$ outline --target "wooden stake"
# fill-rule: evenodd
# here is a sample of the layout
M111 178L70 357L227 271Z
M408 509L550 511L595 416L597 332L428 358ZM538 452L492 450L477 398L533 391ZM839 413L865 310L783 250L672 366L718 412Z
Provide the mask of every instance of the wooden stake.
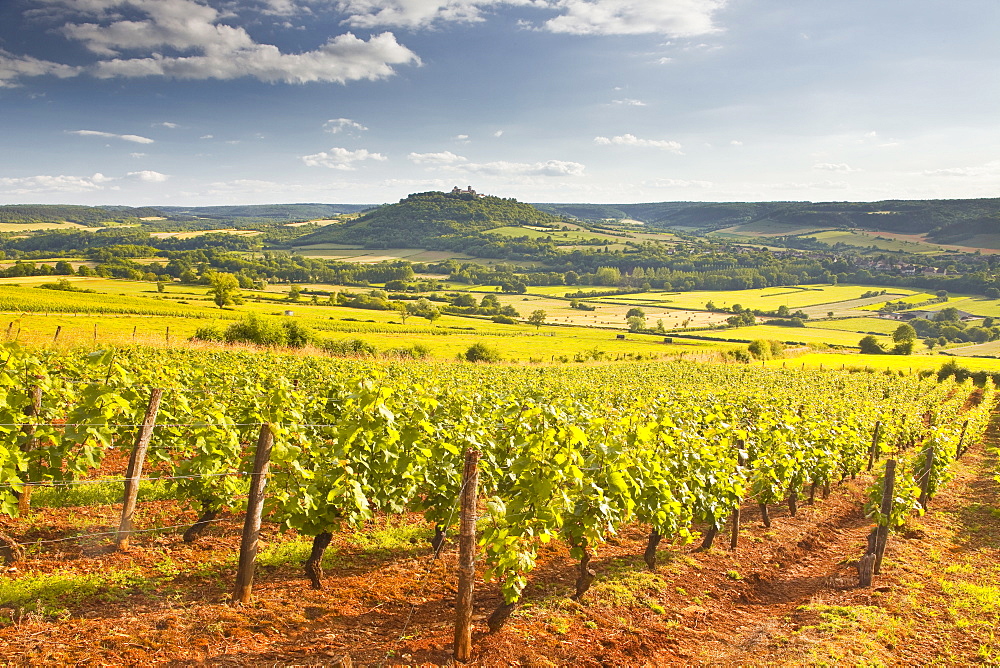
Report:
M151 439L163 391L159 388L153 388L146 412L130 457L125 478L125 485L124 498L119 528L116 541L118 550L126 550L128 546L128 537L132 530L132 523L137 501L140 480L148 446Z
M41 412L42 394L42 388L34 385L31 389L31 404L24 411L25 415L38 417ZM31 485L25 485L17 496L18 498L18 512L20 517L27 517L30 513L30 500L32 489ZM26 453L33 449L37 442L34 437L35 429L34 425L26 424L21 431L28 437L21 446L21 450Z
M254 465L249 493L247 512L242 535L239 561L233 600L246 605L250 602L264 498L264 492L274 438L269 423L264 423L261 427L254 460Z
M61 325L57 327L53 338L53 342L54 344L57 340L60 334L61 330Z
M878 528L876 539L875 553L876 557L873 569L874 574L880 574L881 566L888 537L890 516L892 508L896 463L893 458L886 461L882 498L880 508L881 519Z
M878 441L882 424L881 421L877 421L875 427L873 434L872 443L870 449L869 458L866 471L871 471L876 460L876 456Z
M465 663L471 660L472 611L474 596L476 534L478 488L478 463L480 454L477 449L466 449L461 498L460 532L459 543L459 576L456 600L456 615L454 649L454 657L456 661Z
M136 338L137 328L137 325L135 325L133 329L132 338L133 342Z
M741 513L741 509L738 505L733 511L730 544L730 550L734 551L737 549L740 527Z
M98 332L98 328L97 323L95 323L93 329L93 338L95 345L97 341Z
M170 342L170 328L169 325L166 329L165 339L167 344L171 343Z
M963 445L969 423L968 418L964 423L962 429L959 441L956 447L956 459L963 455L966 449L963 449Z
M935 452L933 441L930 441L925 448L925 466L921 478L921 492L919 498L919 502L922 508L926 511L929 498L930 498L930 488L931 478L934 466Z

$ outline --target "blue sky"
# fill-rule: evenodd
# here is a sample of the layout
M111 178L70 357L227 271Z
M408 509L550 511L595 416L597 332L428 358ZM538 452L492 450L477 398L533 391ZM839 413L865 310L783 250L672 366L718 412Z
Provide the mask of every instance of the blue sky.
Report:
M1000 196L1000 4L995 0L876 2L869 0L87 0L0 0L0 203L172 205L302 202L380 203L414 192L470 185L482 192L534 202L588 202L914 199Z

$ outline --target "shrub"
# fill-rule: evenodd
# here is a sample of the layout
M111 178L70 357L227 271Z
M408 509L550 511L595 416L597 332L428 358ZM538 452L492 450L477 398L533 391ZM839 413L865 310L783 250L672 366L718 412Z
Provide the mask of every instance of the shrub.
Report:
M375 356L378 352L376 347L358 338L329 341L324 341L320 346L327 354L342 356Z
M875 336L869 335L862 338L859 343L860 352L864 354L885 354L886 351L882 348Z
M464 354L464 359L470 362L496 362L503 361L499 351L482 343L476 343L469 347Z
M223 340L223 332L215 325L207 325L209 326L199 327L191 338L194 341L209 341L218 342Z
M223 334L224 340L228 343L251 343L266 346L281 346L287 344L287 335L284 327L280 323L251 314L245 320L233 323L228 326Z

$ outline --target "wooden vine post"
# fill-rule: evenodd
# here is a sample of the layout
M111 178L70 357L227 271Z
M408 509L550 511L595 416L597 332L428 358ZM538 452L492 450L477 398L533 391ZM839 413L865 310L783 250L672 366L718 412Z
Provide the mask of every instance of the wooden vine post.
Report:
M880 520L876 535L875 556L873 567L873 573L879 575L888 537L890 519L894 494L894 489L896 462L893 458L886 461L882 496L880 508Z
M60 325L56 328L53 339L53 343L55 343L58 339L61 332L61 325Z
M930 497L930 489L931 481L935 459L935 450L933 441L930 441L925 448L925 463L921 478L921 492L919 498L919 502L922 508L926 511L928 502Z
M454 648L454 657L456 661L464 663L469 662L471 658L472 613L474 596L476 534L479 464L480 452L471 448L466 450L461 499L459 550L459 574L456 601L456 614Z
M876 460L877 448L882 424L881 421L877 421L874 429L871 447L870 448L869 457L866 470L870 472L871 471Z
M36 418L41 414L42 393L42 388L39 386L32 386L30 394L31 396L31 402L24 410L25 416L32 416ZM32 489L31 485L24 485L21 491L16 495L18 499L18 512L20 517L27 517L30 513L30 500ZM23 434L27 437L21 446L21 450L26 453L35 447L37 440L34 435L35 433L35 426L27 423L22 430Z
M960 438L956 447L956 453L955 457L957 459L963 455L967 447L963 449L963 445L965 438L967 429L969 425L969 421L970 420L966 419L962 427Z
M132 526L142 472L146 455L155 424L163 392L162 388L154 388L151 392L151 396L130 457L126 473L123 505L118 532L116 538L117 550L125 550L128 546L128 537L132 530Z
M242 534L240 552L233 600L243 604L249 604L251 595L264 498L264 492L270 461L271 451L274 439L270 424L264 423L261 427L255 455L246 516Z

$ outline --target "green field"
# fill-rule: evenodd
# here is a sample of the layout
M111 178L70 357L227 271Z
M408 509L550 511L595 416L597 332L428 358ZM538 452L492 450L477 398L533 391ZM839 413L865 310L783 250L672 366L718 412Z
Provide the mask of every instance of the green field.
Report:
M773 236L800 235L820 231L821 229L814 226L807 226L796 224L789 224L769 220L765 220L728 227L714 231L711 235L729 238L747 238Z
M809 344L823 344L856 347L863 335L856 332L808 327L787 327L767 325L758 325L730 329L696 332L700 336L722 339L733 339L751 341L757 339L776 340L786 342L799 342ZM879 342L885 345L891 344L891 338L887 336L878 336Z
M920 310L937 311L951 307L979 316L996 318L1000 316L1000 300L990 299L979 296L958 296L952 295L947 302L941 302L919 307Z
M914 372L925 370L936 370L949 361L953 361L971 370L1000 371L1000 359L934 355L916 355L906 356L884 355L865 355L854 353L807 353L793 358L770 360L766 362L767 366L778 367L815 369L868 368L877 371L891 371Z
M843 285L810 285L727 291L667 292L621 295L597 298L598 302L619 302L639 305L646 304L697 310L703 310L710 300L718 307L729 307L735 304L756 310L773 311L783 305L792 310L804 309L810 307L833 305L842 302L859 300L863 294L872 290L871 286ZM905 296L914 294L913 290L892 288L886 296Z
M858 310L871 311L879 311L889 302L897 303L902 302L909 305L915 305L927 301L935 299L937 295L920 292L909 291L908 295L903 297L892 296L892 292L885 294L880 302L858 307ZM922 309L929 309L939 305L936 303L925 306L918 307ZM941 307L950 305L942 302Z
M847 331L867 334L872 332L883 335L891 335L900 325L899 321L868 317L861 317L832 320L809 322L809 328Z
M895 251L901 251L918 254L943 252L943 248L936 244L883 237L878 234L859 231L837 230L829 230L816 233L808 233L801 236L812 237L831 246L840 243L850 246L866 248L875 246L878 250Z
M610 242L621 242L623 237L592 232L583 229L565 230L558 229L544 230L540 228L512 226L505 226L486 231L491 234L496 234L513 238L520 237L527 237L531 239L545 239L550 238L557 245L564 245L593 240L606 240Z

